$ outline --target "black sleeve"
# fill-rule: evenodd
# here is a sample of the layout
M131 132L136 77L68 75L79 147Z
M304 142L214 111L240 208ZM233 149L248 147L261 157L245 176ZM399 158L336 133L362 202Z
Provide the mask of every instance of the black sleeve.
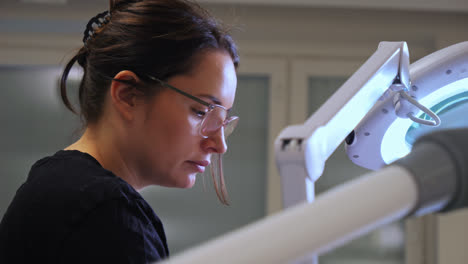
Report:
M84 220L71 233L64 242L62 252L57 252L60 257L60 263L134 263L136 264L153 262L164 258L164 247L159 236L151 222L145 214L136 203L123 199L109 201L104 203L90 212Z

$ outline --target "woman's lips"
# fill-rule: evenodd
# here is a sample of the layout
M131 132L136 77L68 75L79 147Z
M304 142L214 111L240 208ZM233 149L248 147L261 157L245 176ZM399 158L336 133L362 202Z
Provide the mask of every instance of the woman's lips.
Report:
M205 171L205 167L209 165L210 163L211 162L207 160L204 160L200 161L188 161L189 164L194 168L196 172L203 173Z

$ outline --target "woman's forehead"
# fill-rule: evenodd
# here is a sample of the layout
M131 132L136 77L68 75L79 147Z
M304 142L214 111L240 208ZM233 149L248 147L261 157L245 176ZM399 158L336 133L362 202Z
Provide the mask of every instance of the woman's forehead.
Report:
M196 68L190 75L184 76L179 76L182 78L174 78L174 81L180 82L187 90L189 92L195 96L208 99L215 104L224 105L227 109L233 106L237 83L237 79L235 69L232 60L228 54L223 52L208 52L199 57L199 63L195 66Z

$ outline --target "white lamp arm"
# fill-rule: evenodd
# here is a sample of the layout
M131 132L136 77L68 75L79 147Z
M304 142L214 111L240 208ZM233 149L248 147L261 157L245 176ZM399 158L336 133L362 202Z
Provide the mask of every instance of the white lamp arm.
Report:
M307 190L303 191L306 177L313 183L322 175L325 162L339 145L396 80L409 88L409 54L406 42L381 42L376 52L338 89L304 124L288 126L279 134L275 141L276 162L282 179L284 204L287 207L307 199ZM309 201L314 199L309 196Z

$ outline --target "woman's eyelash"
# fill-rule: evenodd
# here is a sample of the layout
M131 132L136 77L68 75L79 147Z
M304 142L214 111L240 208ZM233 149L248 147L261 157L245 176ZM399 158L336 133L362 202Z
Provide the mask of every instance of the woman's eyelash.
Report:
M206 111L198 110L194 108L192 108L192 110L196 115L200 117L204 117L206 115Z

